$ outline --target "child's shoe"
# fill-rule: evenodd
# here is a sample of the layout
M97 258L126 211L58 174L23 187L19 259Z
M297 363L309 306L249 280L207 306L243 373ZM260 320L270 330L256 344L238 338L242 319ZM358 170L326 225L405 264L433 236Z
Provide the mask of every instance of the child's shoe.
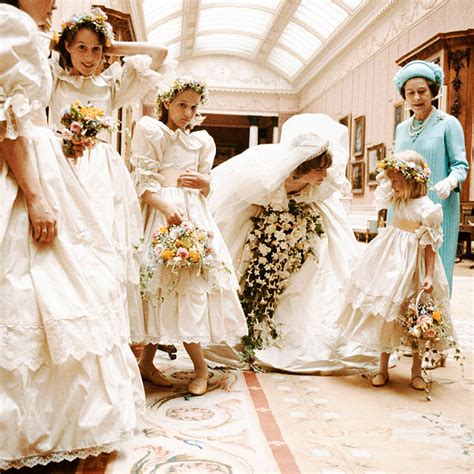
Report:
M372 385L376 387L380 387L386 385L389 381L389 377L387 373L387 375L382 373L377 373L372 379Z

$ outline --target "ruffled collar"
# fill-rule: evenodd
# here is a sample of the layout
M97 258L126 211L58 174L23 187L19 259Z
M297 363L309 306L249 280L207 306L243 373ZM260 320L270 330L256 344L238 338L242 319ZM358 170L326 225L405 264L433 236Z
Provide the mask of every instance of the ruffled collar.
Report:
M158 121L159 126L165 136L166 136L173 142L180 142L187 148L193 150L197 150L203 147L204 143L203 141L199 139L200 132L188 133L179 128L174 131L170 129L167 125L160 121Z
M60 66L58 61L55 59L50 60L50 64L54 77L65 82L69 83L78 89L82 89L87 82L91 82L94 86L99 87L108 87L110 86L109 82L104 79L101 75L97 76L95 75L89 76L75 75L71 74L66 70Z

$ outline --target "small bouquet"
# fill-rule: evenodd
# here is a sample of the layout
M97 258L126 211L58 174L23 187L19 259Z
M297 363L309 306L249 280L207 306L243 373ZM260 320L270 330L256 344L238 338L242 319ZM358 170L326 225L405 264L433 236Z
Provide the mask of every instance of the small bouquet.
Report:
M66 157L71 158L77 157L74 146L81 145L86 148L92 149L96 143L96 136L100 131L105 130L111 133L117 130L117 125L115 120L105 114L103 109L89 104L83 106L78 99L63 109L61 120L61 124L65 126L61 133L63 140L62 148Z
M462 363L461 351L457 343L453 338L451 328L444 316L443 308L428 297L422 301L423 289L419 291L416 297L409 301L404 310L397 316L397 321L403 331L403 335L401 339L401 345L417 350L420 358L426 362L433 365L436 362L435 357L445 349L455 349L454 359ZM426 377L427 372L423 369Z
M155 275L160 266L168 269L173 273L177 274L186 269L195 270L198 276L202 271L207 270L219 264L215 256L215 252L212 246L212 242L213 234L196 226L192 223L188 221L184 221L179 225L163 226L153 232L152 237L151 244L148 249L145 260L141 273L141 284L142 296L146 293L148 287L148 283Z

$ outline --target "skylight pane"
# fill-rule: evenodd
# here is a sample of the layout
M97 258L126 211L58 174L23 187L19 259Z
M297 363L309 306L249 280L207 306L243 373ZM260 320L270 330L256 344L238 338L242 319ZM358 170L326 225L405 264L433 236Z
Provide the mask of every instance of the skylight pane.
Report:
M309 59L321 45L322 43L319 39L304 28L294 22L290 22L285 29L278 42L279 43L294 51L305 60Z
M343 0L341 1L353 10L354 10L364 1L362 0Z
M280 3L286 0L201 0L201 6L215 5L238 6L244 6L255 7L256 5L274 11L278 8Z
M310 28L317 31L322 36L326 38L330 36L334 30L338 28L343 21L347 18L348 14L345 10L336 5L329 0L319 0L315 3L314 0L302 0L302 2L295 13L294 18L299 20L305 24Z
M172 59L178 59L181 54L181 41L180 41L167 45L168 51L167 60Z
M285 75L290 78L294 76L299 69L303 66L303 63L297 58L285 50L278 47L274 47L272 51L268 57L267 62L271 64L280 70Z
M148 33L148 40L156 42L163 44L169 43L174 41L181 36L182 24L182 20L180 16L172 20L167 21L154 29Z
M143 3L143 8L146 26L152 25L161 19L165 18L175 13L182 11L182 4L183 0L164 1L160 2L159 7L156 0L145 0Z
M248 54L253 54L255 53L260 40L256 38L244 35L218 33L220 34L205 34L197 36L194 50L197 52L210 51L221 51L238 52Z
M211 8L201 9L199 17L199 31L211 31L215 30L234 31L240 31L254 33L263 33L267 27L272 17L272 13L246 8L235 8L222 7L218 8Z

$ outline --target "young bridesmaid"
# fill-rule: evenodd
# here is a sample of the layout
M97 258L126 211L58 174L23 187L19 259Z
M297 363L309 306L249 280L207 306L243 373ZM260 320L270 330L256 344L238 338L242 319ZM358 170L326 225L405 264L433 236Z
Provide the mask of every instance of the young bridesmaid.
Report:
M150 284L145 288L144 319L132 325L132 338L134 342L147 344L139 364L143 378L157 385L171 385L153 364L158 343L171 344L182 342L194 365L195 377L188 385L188 392L197 396L206 393L208 382L208 370L202 352L201 344L227 341L234 344L247 332L246 323L237 295L237 281L232 268L232 262L219 231L208 209L206 199L210 189L209 175L215 154L215 145L211 136L205 131L190 132L198 120L198 106L205 102L207 94L206 84L184 77L176 80L171 87L158 94L157 103L160 120L149 117L142 118L137 125L132 142L133 161L137 188L147 217L145 225L145 245L149 245L155 230L167 225L178 225L187 220L213 234L212 245L219 260L223 261L225 266L206 276L182 272L177 283L170 286L169 270L162 267L158 269L155 281L159 281L156 289Z
M345 286L346 303L336 323L342 330L337 350L332 356L345 365L351 367L373 354L380 353L380 363L378 372L372 379L373 386L384 386L389 380L388 366L390 353L400 345L402 333L396 319L407 301L416 296L421 289L428 293L433 293L434 300L441 306L450 337L455 337L449 314L449 287L440 258L437 252L443 241L441 226L443 216L440 204L434 204L427 195L430 170L419 154L410 150L396 154L393 159L386 160L382 163L384 171L378 175L379 184L376 193L376 207L381 208L393 208L394 217L389 226L371 242L355 264L352 273ZM426 385L421 372L421 361L418 351L414 349L411 373L411 386L417 390L424 390Z
M116 109L139 102L144 95L159 84L161 75L153 70L161 65L167 54L166 48L146 43L114 41L113 31L104 12L97 8L88 13L74 15L63 21L56 49L60 52L59 61L52 60L53 88L50 103L50 124L57 129L63 128L60 122L64 108L77 99L84 105L88 103L104 110L106 116L112 116ZM103 132L94 148L85 150L73 166L79 179L86 189L91 204L116 250L118 266L117 271L121 289L122 307L131 315L141 315L141 303L138 285L139 265L138 258L134 249L141 237L142 222L139 204L128 170L122 158L110 142L110 135ZM102 73L103 60L106 54L124 56L124 66L116 61ZM128 320L124 324L128 329Z

